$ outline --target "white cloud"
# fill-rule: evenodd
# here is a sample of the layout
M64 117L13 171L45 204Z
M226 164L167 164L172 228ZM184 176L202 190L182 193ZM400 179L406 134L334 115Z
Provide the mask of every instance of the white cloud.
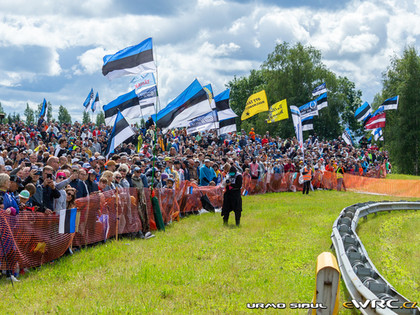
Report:
M185 88L196 76L203 84L213 83L215 92L223 90L226 83L236 75L248 74L250 70L258 68L277 43L285 41L293 44L299 41L321 50L325 64L339 75L345 75L364 91L366 97L372 98L381 88L381 73L386 70L391 54L400 54L407 44L418 46L417 42L420 38L420 5L419 1L374 0L362 1L354 0L336 10L325 7L315 8L303 7L285 8L280 5L266 5L262 2L235 2L203 0L191 2L187 10L174 11L169 15L138 14L116 11L120 2L109 0L98 0L65 2L49 0L28 2L21 0L0 2L0 46L2 51L12 48L30 46L49 48L48 62L42 65L42 70L23 71L0 68L0 84L7 93L3 93L1 102L17 101L17 93L13 88L20 87L19 93L26 104L28 98L42 99L45 90L56 83L57 87L48 95L52 101L68 106L75 118L79 115L80 104L86 96L85 84L94 86L99 90L104 104L127 90L126 78L111 84L101 75L102 57L139 42L152 35L154 41L154 49L159 69L159 89L162 104L166 104ZM40 92L33 92L32 84L38 83ZM32 85L25 91L25 85Z
M102 59L105 55L114 53L116 52L107 52L101 47L96 47L98 48L88 50L80 56L77 57L80 67L74 66L73 70L75 75L91 74L95 73L99 71L100 72L103 64Z

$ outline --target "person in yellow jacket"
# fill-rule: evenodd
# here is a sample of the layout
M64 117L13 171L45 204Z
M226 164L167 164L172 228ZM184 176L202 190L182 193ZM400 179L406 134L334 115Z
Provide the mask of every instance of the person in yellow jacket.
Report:
M301 171L303 179L303 194L307 194L309 193L310 185L312 177L312 168L305 164Z

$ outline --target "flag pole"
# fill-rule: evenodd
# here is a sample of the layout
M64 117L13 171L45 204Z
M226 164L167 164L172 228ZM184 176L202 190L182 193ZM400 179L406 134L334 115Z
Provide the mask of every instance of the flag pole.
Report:
M158 85L159 87L158 79L158 75L157 58L157 53L155 48L154 50L154 54L155 54L154 58L156 61L156 83L157 99L157 103L158 103L156 107L155 108L155 114L157 117L157 108L158 108L160 112L160 100L158 92Z
M119 230L118 232L119 226L119 191L118 187L115 187L116 195L116 227L116 241L118 241L118 236Z

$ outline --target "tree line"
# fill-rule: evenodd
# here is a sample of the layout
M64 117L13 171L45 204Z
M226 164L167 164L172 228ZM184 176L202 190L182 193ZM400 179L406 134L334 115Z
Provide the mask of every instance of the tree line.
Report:
M270 124L265 123L269 112L261 113L241 122L240 117L245 108L247 98L252 94L265 89L269 105L286 98L288 105L300 106L312 100L312 90L319 85L325 82L328 89L328 107L319 111L319 116L314 118L314 130L304 132L305 139L310 134L315 134L322 139L337 139L346 127L350 128L356 138L366 135L370 139L370 132L365 132L363 124L357 121L354 116L356 109L362 105L362 93L351 80L344 76L339 76L327 68L322 61L322 55L320 51L311 46L306 46L300 43L294 45L285 42L276 45L274 50L261 65L259 69L251 69L249 75L237 78L236 75L226 86L230 91L230 106L238 114L237 123L238 130L244 129L248 133L253 126L256 133L263 134L267 131L272 135L278 135L283 138L294 137L294 132L292 120L289 113L289 119ZM420 115L420 59L414 47L407 47L401 57L393 56L388 67L383 72L383 90L377 93L371 106L375 111L385 99L398 95L400 96L398 110L386 111L386 125L384 132L384 142L376 143L381 147L389 151L393 168L400 173L419 175L420 135L419 119Z
M46 120L48 122L56 122L70 124L72 123L72 119L66 107L59 105L58 111L58 115L57 120L52 116L53 110L52 104L48 101L47 103L48 109ZM24 113L26 125L37 124L40 112L42 108L42 103L38 104L36 111L30 107L27 102ZM6 114L0 102L0 113L4 113L4 117L2 123L6 124L8 123L10 124L19 122L22 120L20 114L15 112ZM101 109L96 116L96 125L105 124L105 117L104 113ZM82 124L86 124L92 122L89 112L83 112Z

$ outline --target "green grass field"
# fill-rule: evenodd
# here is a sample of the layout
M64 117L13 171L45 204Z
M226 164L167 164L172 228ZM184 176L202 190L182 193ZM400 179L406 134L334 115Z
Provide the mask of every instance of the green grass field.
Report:
M0 281L0 313L30 314L34 313L95 314L145 313L204 314L237 314L255 312L246 308L247 303L311 302L314 291L316 258L322 251L330 251L332 224L344 207L360 202L374 200L399 200L399 198L331 191L317 191L304 196L299 193L284 193L245 197L241 228L233 227L234 217L229 218L231 226L223 227L220 213L188 217L167 227L166 232L156 232L156 238L148 240L136 240L122 239L82 250L71 256L67 256L20 277L21 281L13 288L3 277ZM420 265L418 229L416 239L411 237L419 223L418 213L407 213L397 214L398 225L393 227L395 214L381 215L375 218L371 215L366 222L360 221L360 235L378 269L399 266L387 275L387 279L398 288L401 283L401 292L411 299L419 301L419 274L415 267ZM396 244L390 248L383 243L379 251L375 244L383 241L378 237L389 234L390 241ZM287 309L273 312L284 314L307 314ZM341 282L341 303L349 299ZM340 314L350 314L350 311L341 309Z
M386 179L394 179L411 180L420 180L420 176L409 175L401 174L388 174L386 177Z

